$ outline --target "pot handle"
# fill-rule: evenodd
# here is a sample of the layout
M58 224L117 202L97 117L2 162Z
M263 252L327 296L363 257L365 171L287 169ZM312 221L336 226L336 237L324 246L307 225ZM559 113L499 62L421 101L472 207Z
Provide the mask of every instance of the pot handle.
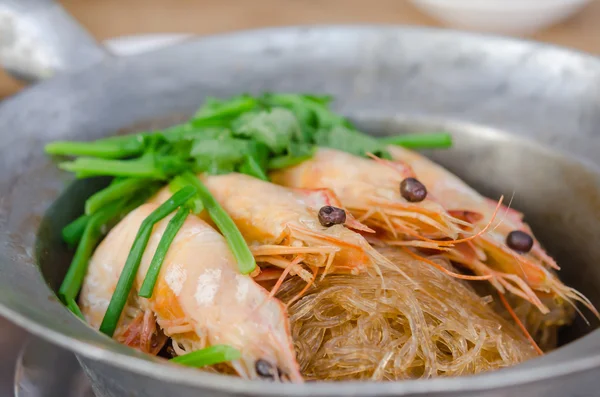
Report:
M78 24L59 4L51 0L0 0L0 63L10 74L19 79L28 82L33 82L48 78L59 72L70 72L84 69L110 56L108 52L95 41L93 37Z

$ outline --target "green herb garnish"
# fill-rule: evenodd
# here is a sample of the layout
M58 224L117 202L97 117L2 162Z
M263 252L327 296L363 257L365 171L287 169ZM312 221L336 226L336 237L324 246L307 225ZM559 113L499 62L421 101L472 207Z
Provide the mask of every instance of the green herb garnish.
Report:
M47 153L56 155L85 156L108 159L119 158L123 158L140 154L144 149L144 138L142 134L106 138L92 142L53 142L46 145L45 149Z
M331 97L313 95L268 93L258 96L241 95L225 100L209 98L189 121L163 130L103 139L92 142L55 142L46 146L47 153L82 157L60 164L61 168L73 172L80 178L100 175L169 181L178 174L188 171L197 173L220 174L231 172L239 172L263 179L267 177L269 169L281 168L300 163L313 155L317 146L332 148L361 156L371 153L384 158L391 158L386 147L391 144L414 148L445 148L451 146L451 136L445 133L404 135L382 138L375 138L356 129L346 118L333 112L330 107Z
M240 351L228 345L215 345L206 348L188 353L171 359L170 361L176 363L187 366L197 368L240 359L241 355Z
M210 217L225 238L232 253L236 259L238 268L242 274L251 274L256 268L256 262L241 233L231 218L215 199L203 183L193 174L188 172L180 175L185 181L195 188L202 202Z
M82 215L72 222L63 228L61 233L63 241L64 241L70 246L74 246L78 244L85 230L91 216L86 215Z
M448 148L452 147L452 138L450 134L446 133L423 133L421 134L408 134L389 137L379 139L379 141L385 143L393 145L401 146L412 149L425 149Z
M83 229L75 253L66 275L59 289L58 295L65 304L75 300L81 288L84 277L87 271L89 261L93 251L103 235L107 232L107 227L109 224L119 220L144 202L156 191L157 185L151 184L144 190L139 192L133 197L127 197L117 201L112 202L94 213L93 215L86 217L87 221L84 226L82 216L62 230L65 235L65 229L69 228L71 232L67 237L74 239L83 226ZM73 232L77 227L77 233Z
M184 187L156 209L143 221L138 231L127 259L118 281L115 289L100 327L100 331L107 335L112 337L128 297L140 264L142 257L155 224L167 216L194 196L197 192L191 187Z
M152 182L145 179L133 178L126 178L110 185L91 196L85 203L85 215L91 215L107 204L118 199L134 194Z
M90 217L85 226L71 264L63 281L59 290L59 297L66 303L74 301L78 294L87 270L88 263L92 253L100 239L102 235L102 227L112 219L118 216L125 207L126 201L121 201L112 203Z
M85 319L79 307L75 301L74 299L71 299L66 302L67 307L76 315L76 316L85 321Z
M139 296L147 298L151 297L157 280L165 257L172 242L185 221L189 213L189 209L185 206L181 206L175 215L169 222L160 240L142 285L138 293Z
M243 173L265 181L269 180L262 167L253 155L246 155L244 160L240 167L240 171Z

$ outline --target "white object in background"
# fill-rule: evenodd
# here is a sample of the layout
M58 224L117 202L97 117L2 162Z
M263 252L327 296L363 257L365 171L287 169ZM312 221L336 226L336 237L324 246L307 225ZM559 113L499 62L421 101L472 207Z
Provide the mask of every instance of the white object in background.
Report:
M529 35L563 20L575 14L592 0L411 0L416 6L426 13L438 19L450 27L491 33L517 35Z
M188 34L142 34L140 35L124 36L111 39L104 41L103 43L110 52L119 56L126 56L138 54L170 45L176 44L193 36Z

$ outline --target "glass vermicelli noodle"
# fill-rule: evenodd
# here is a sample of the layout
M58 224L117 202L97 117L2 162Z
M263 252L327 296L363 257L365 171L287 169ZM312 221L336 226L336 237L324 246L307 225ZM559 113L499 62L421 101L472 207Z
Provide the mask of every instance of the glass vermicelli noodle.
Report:
M548 352L556 348L558 344L558 333L561 327L569 325L573 322L575 315L575 308L566 302L560 302L554 299L550 296L542 297L542 301L548 306L550 312L546 314L542 314L536 307L526 300L513 295L507 295L506 300L514 312L526 328L528 332L543 351ZM488 295L493 296L496 294L492 287L488 284L474 282L470 284L480 296ZM507 321L512 322L513 320L506 308L498 299L494 299L490 306Z
M492 310L488 300L479 296L466 284L394 248L377 249L408 275L417 286L392 269L382 270L385 283L375 271L358 275L328 275L315 283L301 299L291 304L288 309L292 326L292 333L302 373L306 379L332 380L393 380L474 374L513 365L536 356L535 350L519 330ZM297 277L286 280L277 296L284 302L297 294L305 286ZM441 259L436 259L439 264L450 267Z

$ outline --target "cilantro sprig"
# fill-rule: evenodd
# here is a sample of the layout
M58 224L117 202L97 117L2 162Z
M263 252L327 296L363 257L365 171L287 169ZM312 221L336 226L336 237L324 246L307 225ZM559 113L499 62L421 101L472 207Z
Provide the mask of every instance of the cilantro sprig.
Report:
M75 156L74 160L61 163L60 168L73 172L80 178L101 175L150 179L166 181L185 171L219 174L231 172L240 172L264 179L270 169L297 164L311 157L318 146L336 149L361 156L371 153L384 158L390 158L386 148L390 143L413 148L445 148L452 144L450 135L446 133L402 135L378 139L359 131L345 118L333 112L330 107L332 97L312 95L267 93L259 96L240 95L226 100L211 98L186 122L166 129L98 140L91 142L53 142L46 147L47 152L54 155Z

